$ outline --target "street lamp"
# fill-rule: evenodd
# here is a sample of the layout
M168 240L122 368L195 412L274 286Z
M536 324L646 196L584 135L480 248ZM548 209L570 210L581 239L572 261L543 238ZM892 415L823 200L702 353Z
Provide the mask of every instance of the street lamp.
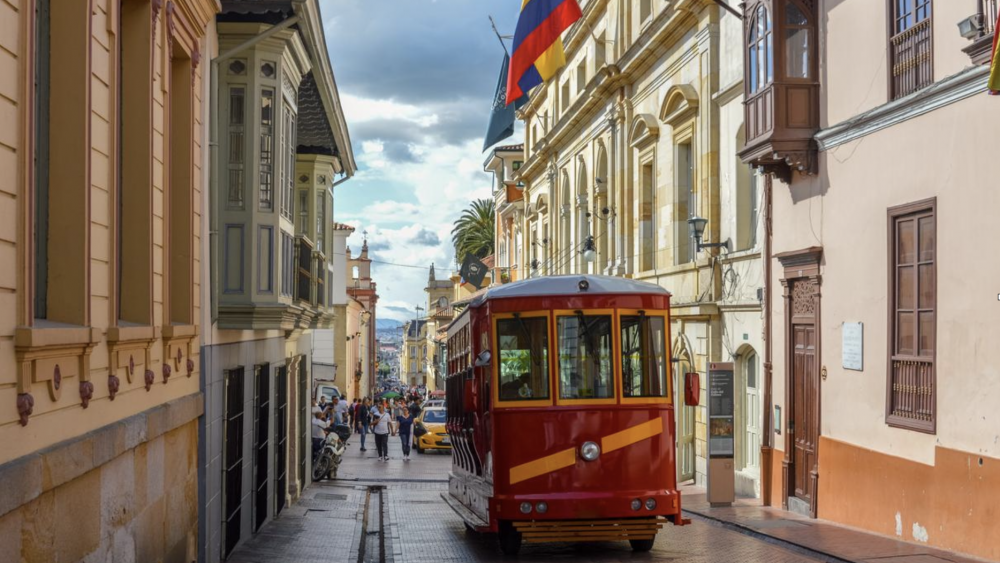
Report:
M596 260L597 254L595 248L593 235L588 235L584 242L584 247L582 253L583 258L587 263L592 263Z
M721 248L725 248L728 253L730 244L728 240L717 243L703 243L702 241L704 230L708 220L698 216L692 216L688 221L691 236L696 242L698 252L705 248L711 248L716 247Z

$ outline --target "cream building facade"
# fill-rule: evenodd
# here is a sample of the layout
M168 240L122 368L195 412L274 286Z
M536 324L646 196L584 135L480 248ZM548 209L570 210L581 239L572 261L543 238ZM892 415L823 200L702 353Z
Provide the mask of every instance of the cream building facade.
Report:
M1000 266L975 242L995 240L1000 233L995 217L1000 201L996 188L997 100L986 95L988 46L995 32L997 2L927 0L918 2L759 0L747 3L746 57L760 63L746 69L746 145L740 156L769 174L766 186L773 198L773 283L770 291L773 361L768 440L770 502L810 515L921 543L1000 560L995 518L1000 478L1000 381L996 302ZM961 36L957 22L968 24L968 39Z
M311 481L310 415L314 372L314 331L334 327L337 305L332 300L330 263L343 257L334 256L333 185L352 176L357 170L325 40L319 2L225 0L215 22L220 52L211 62L215 84L212 99L217 109L210 117L210 138L216 139L211 156L214 171L204 207L208 210L204 252L211 256L204 295L202 357L205 412L200 425L199 469L201 498L199 556L203 562L221 561L296 500Z
M590 0L582 3L583 19L564 34L567 64L553 80L535 90L519 114L525 124L524 162L513 179L524 184L522 263L530 276L582 273L623 276L659 284L673 293L672 349L675 396L682 397L683 373L700 372L705 383L709 362L734 362L739 390L736 443L737 491L750 495L759 494L759 453L762 397L759 392L762 331L760 229L758 178L736 157L742 128L742 37L740 21L709 0L681 0L667 3L642 0ZM679 478L704 484L706 475L705 408L676 404ZM689 232L688 219L695 215L707 219L703 243L728 241L728 250L698 247ZM585 259L587 250L593 250L594 262Z
M200 343L203 196L207 185L208 60L216 50L214 18L218 5L210 1L15 0L0 4L0 159L0 225L0 402L0 481L0 561L108 560L191 561L197 557L198 519L198 421L202 411Z

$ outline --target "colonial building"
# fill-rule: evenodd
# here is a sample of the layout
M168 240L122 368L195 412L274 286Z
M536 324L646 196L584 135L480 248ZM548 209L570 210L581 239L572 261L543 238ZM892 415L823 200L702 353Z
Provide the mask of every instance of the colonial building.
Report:
M995 212L1000 206L994 161L1000 138L996 100L986 96L986 66L997 10L996 0L921 0L910 2L755 0L746 3L744 34L746 139L741 158L768 174L764 189L774 201L768 269L775 280L768 293L772 373L766 373L765 482L772 504L900 538L996 559L1000 558L994 514L1000 479L1000 384L995 301L1000 264L973 241L994 241L1000 234Z
M346 356L345 336L352 334L347 332L348 307L349 298L346 292L348 267L346 257L348 237L356 230L349 225L334 222L332 229L333 242L332 251L332 258L328 263L327 280L328 300L327 307L333 310L334 319L330 328L319 328L314 331L313 368L314 380L319 379L332 381L343 394L352 398L357 396L356 382L349 367Z
M512 180L523 183L524 212L520 263L531 276L583 273L623 276L659 284L672 292L672 365L675 397L682 397L683 373L700 371L703 383L710 362L734 362L739 390L736 437L737 489L750 496L758 492L761 411L760 376L762 272L760 254L757 177L735 156L742 144L742 41L740 20L711 0L590 0L582 4L583 18L563 35L567 65L547 83L535 89L520 113L525 125L524 161ZM679 479L706 482L706 409L675 403ZM692 236L688 220L697 217L705 228L700 240Z
M377 285L371 277L371 260L368 255L367 239L365 237L360 254L353 258L349 247L346 251L348 282L347 288L348 300L346 328L348 337L347 356L348 376L355 380L346 389L354 391L355 395L349 395L352 399L356 396L374 396L375 372L375 365L377 354L376 325L376 308L378 300Z
M0 208L0 442L0 561L73 561L80 560L193 561L198 555L198 420L202 410L199 326L205 184L207 180L208 63L215 50L215 2L204 0L13 0L0 4L0 189L4 201Z
M494 267L500 273L493 277L503 283L526 278L529 266L518 263L522 256L523 235L522 231L524 206L523 183L515 180L514 175L523 163L524 153L524 144L495 146L484 164L484 170L494 175L494 190L493 195L496 212Z
M212 304L203 321L203 383L206 410L200 430L201 526L198 543L201 561L219 561L295 500L310 481L311 448L309 439L312 378L313 329L333 327L335 311L329 286L329 264L335 259L332 213L333 184L351 176L356 170L348 133L328 55L318 0L286 1L225 0L217 20L219 55L212 60L211 94L218 108L210 117L213 172L207 215L211 267L207 269L211 283L201 301Z
M416 319L408 322L404 326L404 334L403 347L401 357L400 381L410 386L427 385L426 373L428 360L427 349L427 319Z

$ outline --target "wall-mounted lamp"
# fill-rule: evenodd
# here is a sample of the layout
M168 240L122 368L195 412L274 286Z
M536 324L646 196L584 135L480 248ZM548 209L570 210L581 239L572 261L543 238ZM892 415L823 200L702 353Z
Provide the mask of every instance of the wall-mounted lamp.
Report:
M697 242L697 249L699 252L703 249L716 247L721 248L725 248L728 253L730 250L729 240L717 243L703 243L702 241L704 230L708 220L697 216L692 216L688 221L691 237Z
M976 38L982 35L983 27L983 16L980 14L974 14L960 21L957 25L962 37L971 40Z
M593 236L588 236L584 242L583 250L581 252L583 259L587 262L592 263L596 260L597 256L595 248Z

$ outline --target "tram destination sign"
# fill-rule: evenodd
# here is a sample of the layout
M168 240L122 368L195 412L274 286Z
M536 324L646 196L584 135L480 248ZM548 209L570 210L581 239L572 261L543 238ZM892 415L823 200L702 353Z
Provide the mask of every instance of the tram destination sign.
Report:
M734 372L733 363L710 363L709 368L708 380L709 456L719 458L734 457L734 427L735 419L734 396Z

